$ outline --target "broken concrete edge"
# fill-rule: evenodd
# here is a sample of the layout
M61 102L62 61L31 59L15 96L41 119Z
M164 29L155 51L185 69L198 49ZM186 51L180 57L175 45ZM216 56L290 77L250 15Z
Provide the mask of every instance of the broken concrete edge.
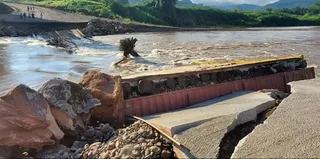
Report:
M264 122L256 126L254 130L242 139L239 142L235 148L233 153L231 157L231 158L235 158L234 154L238 153L237 152L240 148L246 141L246 140L250 135L255 133L256 128L257 128L268 122L268 120L267 118ZM290 93L287 97L296 92L294 88L294 84L293 86L294 81L292 82L287 83L288 90L290 90ZM288 100L290 99L284 98L281 102ZM273 114L269 115L272 116L272 115ZM277 111L276 109L275 111Z
M270 101L262 104L257 107L251 109L240 113L235 116L231 124L227 127L226 128L224 134L226 134L232 131L238 126L257 119L258 115L259 114L264 111L275 106L275 99L274 101ZM194 156L194 154L190 151L187 149L183 147L176 146L174 150L178 157L181 158L196 158L200 156ZM203 120L203 122L193 127L199 126L207 122L218 118L223 116L219 116L219 117L212 118L207 120ZM220 154L216 154L216 156L211 156L214 158L218 158ZM217 146L217 152L219 152L220 146L221 145ZM192 127L188 128L191 129ZM221 140L223 139L222 137Z
M243 112L239 113L232 123L232 124L227 127L225 133L226 134L230 132L236 128L238 126L246 123L252 121L256 120L258 116L261 112L265 111L275 106L276 106L276 100L272 101L270 101L262 104L256 107ZM177 154L178 158L196 158L188 149L181 146L175 146L174 149L175 153ZM220 117L215 117L213 118L212 118L196 122L190 124L188 128L180 129L181 131L179 132L174 133L176 134L180 133L183 131L200 125L206 122ZM170 132L173 137L174 137L173 131L166 127L157 125L158 126L163 130L165 130L165 132ZM215 156L213 157L219 157L217 156L219 155Z
M276 100L272 100L264 103L262 103L254 108L248 110L240 113L239 112L237 120L239 120L237 124L235 125L237 126L245 123L256 119L258 115L259 114L264 111L276 105ZM221 117L222 116L218 116L216 117L210 118L197 121L186 124L176 126L172 128L171 129L164 126L157 125L159 126L167 132L169 132L168 136L169 135L174 136L175 134L179 134L179 133L191 128L194 127L198 126L208 121Z

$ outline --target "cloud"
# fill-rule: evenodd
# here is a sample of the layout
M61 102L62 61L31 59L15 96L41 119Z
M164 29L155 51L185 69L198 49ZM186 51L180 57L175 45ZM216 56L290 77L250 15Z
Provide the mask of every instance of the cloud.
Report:
M264 5L278 1L280 0L190 0L193 1L195 3L213 4L221 4L225 3L238 4L249 4Z

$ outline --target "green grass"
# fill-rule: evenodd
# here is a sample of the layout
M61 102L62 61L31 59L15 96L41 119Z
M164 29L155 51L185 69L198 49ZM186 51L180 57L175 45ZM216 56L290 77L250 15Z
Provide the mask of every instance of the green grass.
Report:
M300 9L302 8L262 11L229 11L206 7L179 7L172 10L173 12L167 12L154 7L154 3L150 2L145 4L135 5L124 4L120 3L116 0L7 0L13 2L14 1L22 3L30 3L43 6L50 7L71 12L77 12L85 14L113 19L119 19L128 22L134 21L143 23L147 23L163 25L196 27L239 27L272 26L289 26L312 25L320 25L320 15L315 13L320 10L320 6L308 9ZM302 10L303 14L300 14Z

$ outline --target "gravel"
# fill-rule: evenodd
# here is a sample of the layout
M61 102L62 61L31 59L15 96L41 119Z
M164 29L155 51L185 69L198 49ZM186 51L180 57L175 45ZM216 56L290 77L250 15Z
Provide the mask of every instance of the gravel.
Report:
M172 144L166 139L162 137L159 133L155 131L148 125L142 122L138 121L131 125L126 128L117 130L115 133L116 134L110 141L102 143L101 142L92 144L83 151L83 158L144 158L176 158L173 148Z

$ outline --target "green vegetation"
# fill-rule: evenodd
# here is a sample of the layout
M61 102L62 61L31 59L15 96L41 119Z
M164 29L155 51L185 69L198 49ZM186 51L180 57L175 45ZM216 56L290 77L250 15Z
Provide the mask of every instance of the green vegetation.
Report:
M208 27L227 26L231 27L266 26L290 26L313 25L320 25L320 0L316 4L316 5L310 8L304 8L298 7L294 8L274 9L269 8L262 11L223 10L211 7L196 6L184 7L176 7L177 0L151 0L142 4L129 4L129 0L10 0L22 3L32 3L38 5L57 8L58 9L73 12L79 12L84 14L128 21L135 21L145 23L176 26L203 27Z
M8 7L8 6L3 4L3 3L0 2L0 14L8 14L12 12L14 10L12 8Z

